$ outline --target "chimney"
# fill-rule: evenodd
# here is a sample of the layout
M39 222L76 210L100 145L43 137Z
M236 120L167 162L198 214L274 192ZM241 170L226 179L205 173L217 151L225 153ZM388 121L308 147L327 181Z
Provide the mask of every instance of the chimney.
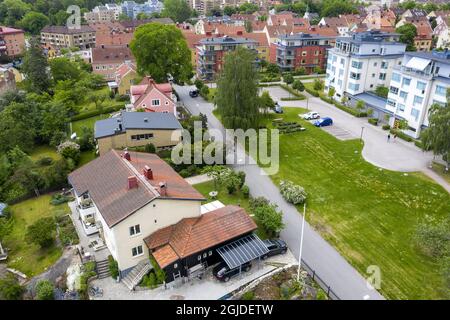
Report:
M150 180L153 180L153 173L151 168L147 165L145 165L143 171L145 177Z
M127 151L125 151L123 155L123 156L126 160L131 161L131 156L129 152Z
M138 181L136 176L129 176L128 179L128 189L130 190L138 187Z
M166 182L160 182L159 185L159 189L160 189L159 191L161 196L165 197L167 194L167 186Z

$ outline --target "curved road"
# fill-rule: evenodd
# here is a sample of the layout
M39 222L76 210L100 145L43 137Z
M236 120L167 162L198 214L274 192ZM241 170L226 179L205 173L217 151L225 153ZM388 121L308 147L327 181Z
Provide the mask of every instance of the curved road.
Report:
M331 288L340 299L369 300L367 299L380 300L385 298L374 289L368 288L365 278L361 275L329 244L306 222L305 229L303 251L302 258ZM281 236L288 244L291 250L298 260L302 217L294 206L285 201L280 194L278 189L267 175L262 175L259 166L252 164L235 165L236 169L244 171L247 177L246 182L250 188L252 196L262 196L277 204L284 214L283 218L286 226L281 235ZM218 130L223 133L224 129L218 120L212 113L213 105L207 102L200 97L194 99L190 98L188 92L195 87L186 86L174 86L181 100L192 114L198 115L200 112L207 115L208 119L209 128ZM239 160L246 154L239 145L236 151Z

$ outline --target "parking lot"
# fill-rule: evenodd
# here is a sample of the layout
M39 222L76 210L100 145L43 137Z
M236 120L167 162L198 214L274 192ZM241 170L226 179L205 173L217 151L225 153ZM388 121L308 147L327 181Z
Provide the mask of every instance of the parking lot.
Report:
M214 278L211 268L201 280L197 279L168 288L161 287L154 289L144 289L138 288L134 291L130 291L123 283L118 283L111 278L99 279L92 281L91 285L100 287L103 291L103 296L94 299L103 300L200 300L217 300L273 270L288 265L296 265L297 261L289 250L286 254L273 256L263 261L253 261L251 270L234 277L227 282L221 282Z

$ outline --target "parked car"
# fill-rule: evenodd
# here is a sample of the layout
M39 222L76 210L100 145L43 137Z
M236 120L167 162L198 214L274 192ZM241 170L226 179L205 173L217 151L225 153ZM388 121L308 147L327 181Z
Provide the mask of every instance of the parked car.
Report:
M225 262L221 262L220 264L213 268L213 275L219 280L223 282L227 282L234 276L238 275L241 271L248 272L251 268L251 262L244 263L241 267L237 267L233 269L229 269L229 268Z
M268 248L269 252L261 257L262 259L266 259L269 257L280 254L284 254L286 253L288 248L286 243L282 240L278 239L268 239L263 241L267 248Z
M308 120L319 119L320 117L319 113L317 112L312 111L307 113L302 116L303 119Z
M193 91L189 91L189 93L190 97L195 98L193 97L198 97L199 93L199 90L191 90Z
M279 102L275 103L275 105L274 109L275 113L282 114L283 112L282 107L277 103Z
M314 124L315 126L320 127L328 126L333 124L333 120L331 118L327 117L320 119L315 121Z

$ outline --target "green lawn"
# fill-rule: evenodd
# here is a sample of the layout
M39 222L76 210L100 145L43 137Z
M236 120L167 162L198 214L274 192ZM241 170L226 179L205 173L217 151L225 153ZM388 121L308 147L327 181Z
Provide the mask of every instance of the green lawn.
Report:
M39 197L30 199L11 206L14 222L12 232L2 240L2 244L9 249L8 263L8 267L16 269L31 277L36 275L44 271L58 260L62 253L62 249L56 246L43 250L38 245L28 242L25 238L27 227L40 218L45 217L61 216L69 213L69 209L66 203L56 206L50 204L51 195L44 195Z
M439 163L433 161L432 170L441 176L449 183L450 183L450 171L445 171L445 166Z
M110 98L109 95L110 89L106 86L103 87L99 89L95 90L92 91L93 95L94 93L98 95L103 95L107 96L107 100L106 98L102 105L104 106L108 106L112 104L116 103L116 101ZM93 110L96 108L95 103L87 101L86 101L80 105L78 105L78 109L80 113Z
M95 151L93 150L89 150L91 151L87 151L81 152L80 160L77 167L79 168L96 158Z
M54 160L58 160L62 157L57 153L56 149L51 147L47 145L42 145L44 146L37 146L30 155L30 158L34 161L36 161L40 159L45 157L49 157L53 159Z
M218 195L215 200L219 200L226 205L236 205L240 206L246 210L250 215L251 213L249 206L249 200L244 198L244 197L240 191L238 191L234 194L230 195L223 187L217 191L219 191ZM203 203L206 203L214 201L214 199L211 199L208 194L212 191L215 190L213 181L211 181L198 184L192 186L197 189L204 197L209 199ZM260 238L265 239L267 238L267 236L263 229L259 227L256 233L257 233Z
M102 114L100 115L81 120L75 121L71 123L72 129L72 133L75 132L79 135L81 134L81 127L85 126L86 127L92 129L94 129L95 122L99 120L103 120L104 119L109 118L110 114Z
M280 171L271 177L277 185L283 179L291 180L305 188L308 194L308 209L307 220L364 276L369 265L376 265L381 268L382 276L381 292L388 299L445 299L445 287L437 265L429 258L419 253L415 247L412 238L419 223L431 218L437 222L442 221L450 213L450 196L443 188L419 173L406 174L379 169L365 161L361 155L362 146L359 140L341 141L322 130L299 118L298 114L307 111L297 108L284 108L284 114L275 117L284 117L286 121L298 121L308 129L304 132L287 134L280 137Z

